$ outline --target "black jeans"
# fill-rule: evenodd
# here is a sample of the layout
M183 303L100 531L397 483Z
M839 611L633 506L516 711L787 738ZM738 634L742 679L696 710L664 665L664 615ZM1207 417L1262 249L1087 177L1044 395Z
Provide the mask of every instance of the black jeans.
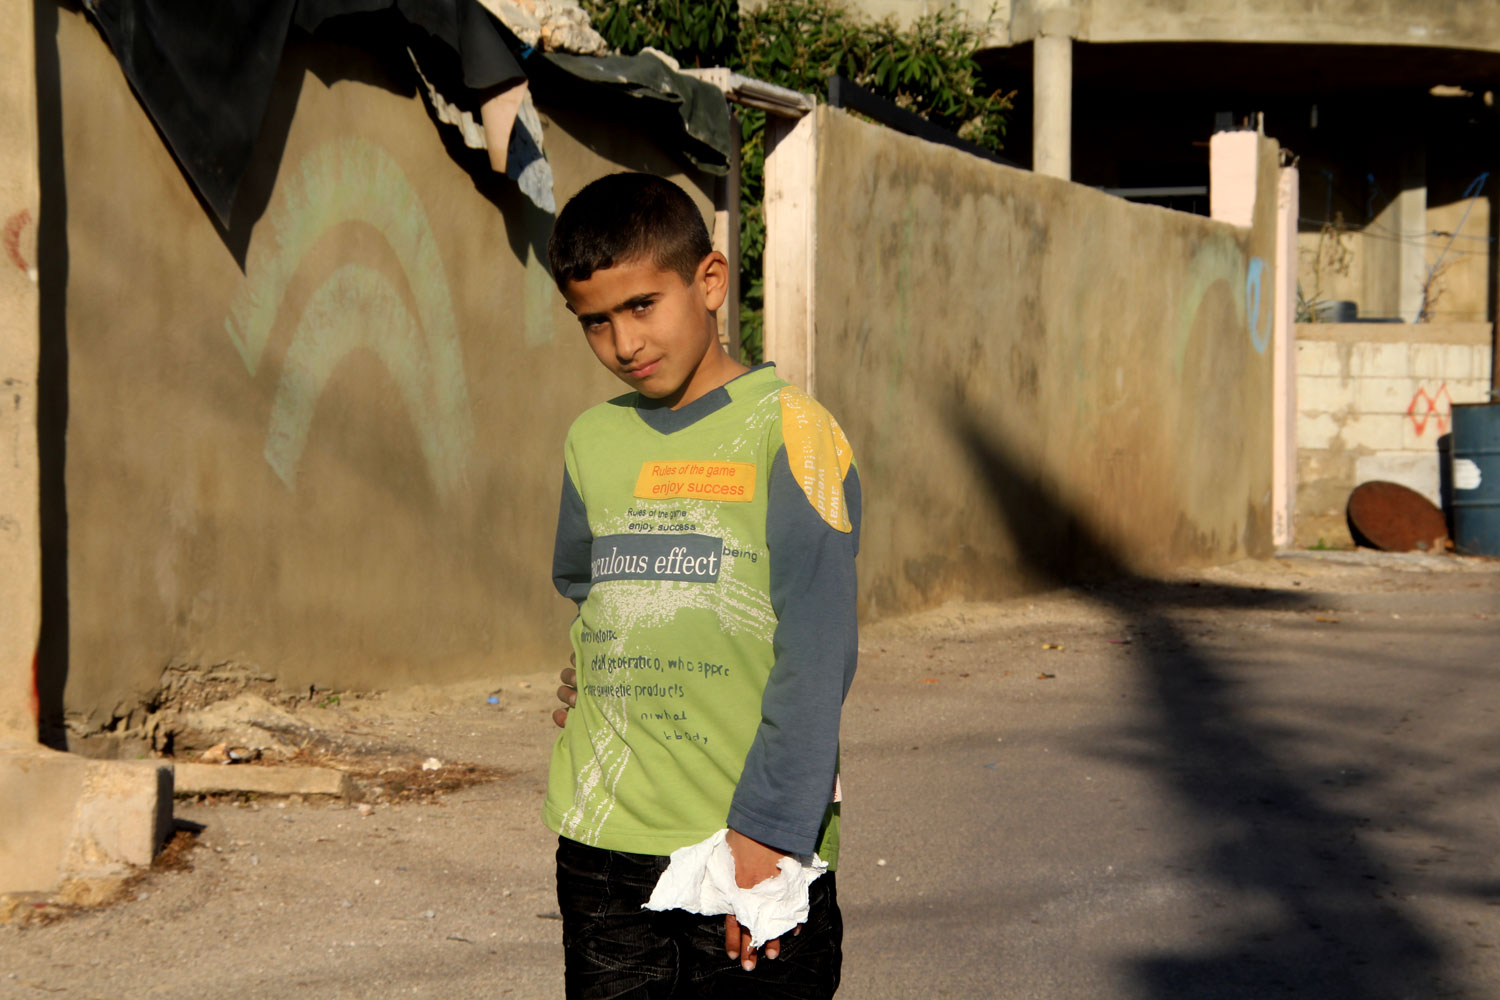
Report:
M724 916L705 917L680 911L655 912L642 909L670 858L604 850L559 837L557 879L565 955L567 1000L665 1000L669 998L786 998L790 1000L827 1000L840 983L842 927L833 872L823 874L810 885L810 915L800 934L781 937L779 957L773 960L760 956L754 971L747 972L724 952Z

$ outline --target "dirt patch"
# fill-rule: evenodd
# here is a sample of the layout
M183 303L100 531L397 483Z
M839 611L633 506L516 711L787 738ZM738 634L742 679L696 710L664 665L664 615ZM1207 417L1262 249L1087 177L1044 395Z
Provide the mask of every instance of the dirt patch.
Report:
M423 801L470 786L501 780L515 773L509 768L453 758L451 748L440 760L421 724L436 717L440 707L453 707L454 698L427 691L424 697L396 697L383 693L333 693L296 702L270 703L259 694L220 687L217 692L224 699L183 708L175 704L162 709L171 713L170 757L186 762L216 763L237 769L261 766L306 766L336 770L350 777L341 796L356 803L388 804ZM203 803L251 801L268 795L249 791L203 794L192 798ZM454 697L499 712L499 698L466 691Z
M352 775L357 789L356 801L373 803L430 802L442 795L472 786L501 780L511 776L516 772L499 767L462 763L445 764L435 769L424 768L422 764L389 764L377 768L368 761L337 762L309 755L307 762L336 767Z
M159 686L150 703L151 710L174 709L181 711L193 711L248 693L256 695L272 704L291 709L309 701L316 695L315 689L300 695L287 693L280 688L275 677L235 663L221 663L207 668L178 664L170 666L163 671Z
M266 755L288 759L303 746L318 744L329 736L301 717L306 713L336 707L353 695L317 687L288 691L273 676L255 667L225 661L208 666L174 663L163 669L157 687L133 705L117 707L107 719L71 715L68 720L69 750L97 757L138 757L142 752L181 757L223 743L247 746Z
M177 829L157 856L150 868L151 872L184 872L193 870L191 854L199 845L199 836L201 829L195 824L179 824Z
M311 688L304 692L286 692L270 676L237 664L225 663L205 668L176 664L163 671L160 684L139 709L115 720L109 733L117 740L134 741L144 753L170 760L239 766L304 764L335 768L353 776L369 800L406 801L506 777L505 769L458 761L434 761L430 749L420 746L410 722L451 706L454 695L420 688L396 694L381 692L357 693ZM485 703L485 695L464 690L461 697ZM501 700L492 691L486 704L498 706Z
M54 893L11 894L0 898L0 923L8 923L23 927L47 926L80 914L140 899L144 888L155 875L170 872L189 872L193 870L191 855L198 848L201 826L180 822L149 868L136 869L117 876L68 880Z
M500 781L513 776L516 772L507 768L464 762L443 762L433 758L418 760L408 756L368 755L353 756L320 749L304 749L274 766L305 766L337 770L350 777L345 794L337 797L353 803L391 804L434 801L442 795L468 787ZM180 798L207 805L251 803L262 799L283 797L273 793L248 791L188 793ZM326 799L331 796L299 794L288 796L298 802L308 799ZM257 761L227 766L249 770L258 766Z

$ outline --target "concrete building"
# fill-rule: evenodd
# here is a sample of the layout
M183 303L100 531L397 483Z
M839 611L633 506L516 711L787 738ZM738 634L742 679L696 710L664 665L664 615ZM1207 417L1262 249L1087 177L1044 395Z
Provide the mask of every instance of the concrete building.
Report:
M1007 143L1009 155L1043 172L1175 208L1207 214L1208 140L1213 132L1260 121L1300 165L1302 222L1300 283L1304 297L1347 319L1352 302L1361 318L1487 322L1495 318L1494 196L1500 185L1500 112L1493 99L1500 80L1500 4L1390 0L1375 7L1346 0L1317 3L1265 0L1233 4L1218 0L1001 0L990 23L991 46L981 57L996 83L1019 91ZM860 0L856 5L872 16L914 17L942 4L920 0ZM962 0L955 5L979 21L989 16L990 3Z
M1439 500L1439 446L1453 403L1485 402L1496 382L1495 320L1499 278L1500 190L1500 3L1248 0L1001 0L989 23L990 46L980 57L996 85L1018 91L1006 153L1033 168L1138 201L1210 215L1210 136L1223 130L1257 125L1281 144L1285 161L1298 166L1297 296L1299 325L1297 542L1348 545L1343 504L1353 486L1373 478L1399 481ZM866 14L912 19L941 4L909 0L859 0ZM991 15L988 2L964 0L956 5L978 21Z

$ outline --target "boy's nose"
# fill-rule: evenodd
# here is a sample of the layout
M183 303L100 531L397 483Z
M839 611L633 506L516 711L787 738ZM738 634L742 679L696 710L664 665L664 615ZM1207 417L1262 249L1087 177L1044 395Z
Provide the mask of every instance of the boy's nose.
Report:
M618 324L615 330L614 349L618 359L622 362L628 362L638 353L643 345L643 338L639 335L638 331L632 330L628 324Z

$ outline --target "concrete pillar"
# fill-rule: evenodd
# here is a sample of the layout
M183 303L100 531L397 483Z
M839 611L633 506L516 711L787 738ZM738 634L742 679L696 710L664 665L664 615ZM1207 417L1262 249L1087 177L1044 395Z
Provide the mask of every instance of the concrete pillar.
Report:
M163 762L93 761L38 745L34 665L40 622L39 480L36 395L39 349L39 273L36 263L36 235L40 212L34 12L40 6L55 21L55 6L0 0L0 128L0 470L0 712L0 893L49 892L70 881L112 879L150 862L172 824L172 770Z
M1300 209L1298 169L1294 167L1280 168L1278 180L1275 267L1275 302L1272 320L1273 400L1273 545L1286 548L1293 543L1294 533L1297 459L1296 434L1296 349L1295 326L1298 218Z
M1032 163L1034 172L1067 180L1071 177L1072 80L1073 40L1068 33L1045 33L1053 26L1044 17L1041 32L1033 40L1033 92L1034 110Z
M0 383L4 390L0 397L0 479L0 747L35 744L37 733L34 664L40 621L39 473L36 432L36 388L39 342L39 298L35 251L39 204L33 4L7 1L0 29L6 58L0 61L0 236Z
M1400 167L1400 191L1394 202L1396 227L1401 236L1398 246L1399 315L1404 322L1415 322L1422 310L1424 290L1428 275L1426 202L1427 198L1425 152L1420 139L1414 139L1412 148L1402 155Z

